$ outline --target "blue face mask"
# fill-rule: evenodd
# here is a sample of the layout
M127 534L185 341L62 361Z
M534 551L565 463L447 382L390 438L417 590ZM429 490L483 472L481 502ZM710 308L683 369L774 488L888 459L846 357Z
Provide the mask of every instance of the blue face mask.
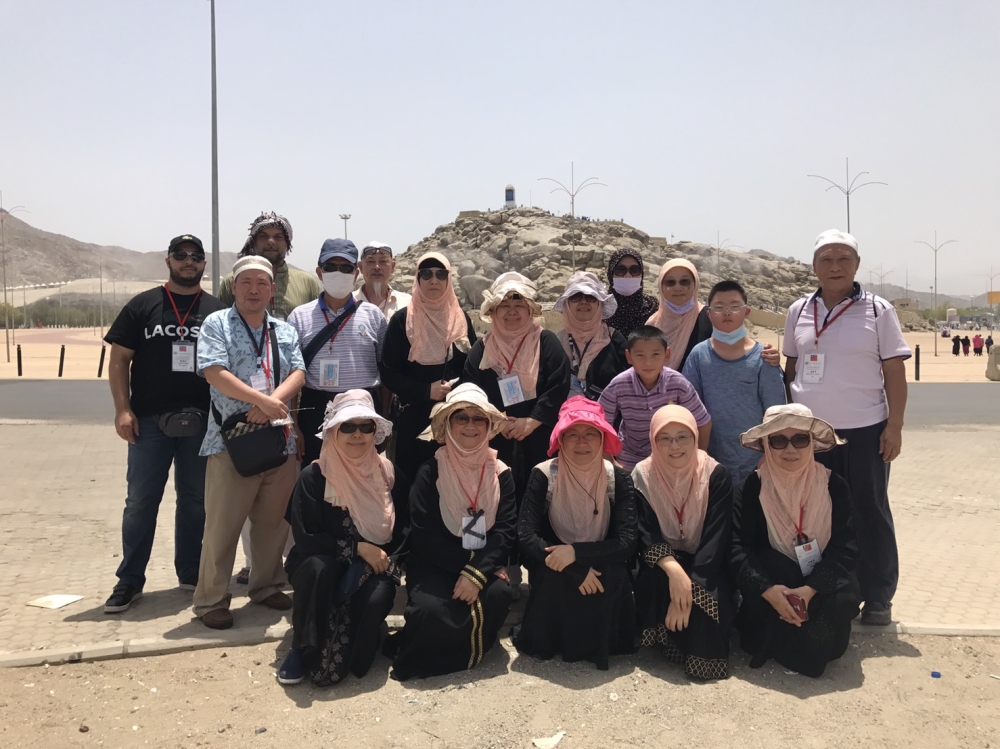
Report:
M663 304L666 308L679 315L685 314L693 309L696 303L696 299L692 297L689 301L682 305L677 305L667 300L663 299Z
M712 338L728 345L734 345L743 340L746 336L746 330L743 324L733 331L728 333L721 331L713 326Z

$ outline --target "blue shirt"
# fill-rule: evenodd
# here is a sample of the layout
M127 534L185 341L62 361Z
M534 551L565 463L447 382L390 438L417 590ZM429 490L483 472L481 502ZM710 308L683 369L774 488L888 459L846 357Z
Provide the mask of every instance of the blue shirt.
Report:
M201 325L197 350L197 372L204 377L204 370L212 366L222 366L244 383L251 386L251 376L264 371L253 343L235 306L209 314ZM292 371L305 369L297 333L293 326L267 315L265 325L274 324L274 333L277 337L281 378L283 382ZM212 403L220 413L222 422L234 414L247 412L250 407L248 403L229 397L211 385L210 394ZM220 427L210 411L208 418L208 429L199 453L202 457L225 451ZM295 454L296 450L293 430L288 439L287 454ZM253 332L259 344L262 329L257 327ZM268 336L268 351L273 349ZM273 371L270 385L274 387Z
M683 367L683 374L696 390L711 416L713 425L707 452L728 469L736 486L740 486L747 475L757 468L762 453L742 447L739 436L752 427L762 423L765 410L770 406L784 404L786 400L783 377L780 368L768 365L762 358L763 347L759 342L744 356L735 360L723 359L713 350L710 339L695 345Z

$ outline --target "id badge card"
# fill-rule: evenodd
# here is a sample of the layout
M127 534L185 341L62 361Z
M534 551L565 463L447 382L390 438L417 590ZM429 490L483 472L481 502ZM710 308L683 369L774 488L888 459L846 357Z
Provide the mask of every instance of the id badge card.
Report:
M579 379L576 375L571 375L571 387L570 389L572 394L585 394L587 386L586 380Z
M324 358L320 360L320 371L319 384L320 388L327 389L339 387L339 359Z
M821 353L808 353L805 358L803 373L803 382L810 384L821 384L823 380L825 361L825 354Z
M463 549L470 550L477 550L486 546L486 537L485 516L481 515L474 520L470 517L463 519L463 526L462 543Z
M497 380L501 394L503 405L507 407L523 402L525 399L518 376L516 375L511 375Z
M814 540L811 540L794 548L801 572L803 576L808 576L819 562L822 558L818 543Z
M181 341L172 343L172 372L195 372L195 344L188 342Z
M258 371L250 376L250 383L251 387L260 392L268 394L270 390L268 378L263 371Z

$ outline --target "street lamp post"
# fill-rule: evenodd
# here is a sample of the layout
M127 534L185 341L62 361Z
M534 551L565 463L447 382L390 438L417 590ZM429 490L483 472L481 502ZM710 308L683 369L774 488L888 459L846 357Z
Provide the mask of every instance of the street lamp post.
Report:
M211 0L211 120L212 184L212 293L218 296L220 288L220 238L219 215L218 174L217 103L216 65L215 0Z
M1000 271L993 273L993 266L991 265L989 274L980 274L989 279L989 291L987 297L987 305L991 314L990 331L993 332L995 311L990 297L993 295L993 280L996 276L1000 276Z
M716 275L721 279L721 248L730 249L737 248L742 249L742 247L738 245L728 245L730 240L728 238L720 242L719 238L721 233L717 230L717 242L715 246L717 254L717 271Z
M880 290L879 295L885 298L884 278L893 272L892 270L882 272L878 271L870 270L870 274L879 277L880 281ZM882 267L880 264L880 271Z
M847 232L850 233L850 198L851 194L866 186L877 184L887 186L888 183L877 181L870 181L859 184L854 183L869 172L861 172L856 175L853 180L850 178L849 167L849 159L845 159L846 170L846 176L845 187L824 176L812 174L806 176L813 177L821 179L830 183L826 191L830 189L836 188L842 192L846 197L847 219Z
M348 212L343 214L339 214L340 219L344 220L344 238L347 239L348 237L347 224L348 220L352 217Z
M2 191L0 191L0 260L2 262L4 293L4 310L6 357L8 364L11 360L10 353L10 330L13 319L8 301L7 290L6 258L4 228L4 224L6 217L19 210L23 212L30 212L21 205L16 206L6 211L3 208L3 204ZM14 299L12 294L11 301L13 303Z
M538 181L551 181L558 186L551 190L549 194L561 191L565 192L570 197L571 207L571 217L574 227L576 223L575 218L575 196L588 187L595 186L608 186L598 181L599 177L590 177L586 179L578 185L575 184L575 164L571 161L571 183L569 188L554 178L538 178ZM572 267L575 272L575 235L574 235L572 247Z
M937 234L935 229L935 240L933 245L921 240L915 240L915 242L929 247L934 253L934 274L933 297L933 308L932 315L936 315L937 309L936 297L938 288L937 275L937 256L939 250L948 244L957 242L954 240L946 240L945 242L938 244L937 239ZM938 336L935 324L935 336L934 334L935 347L934 356L938 356L937 346Z

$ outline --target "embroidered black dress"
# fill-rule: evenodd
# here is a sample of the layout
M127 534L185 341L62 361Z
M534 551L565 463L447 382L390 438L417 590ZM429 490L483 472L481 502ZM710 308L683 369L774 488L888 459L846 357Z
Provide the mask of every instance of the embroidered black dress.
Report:
M633 485L629 473L617 467L613 468L614 488L608 532L602 541L573 544L577 561L559 573L545 566L545 548L563 543L553 530L548 516L550 473L553 461L532 470L518 523L518 533L524 565L528 568L531 587L522 623L513 633L513 643L521 653L545 660L561 654L564 661L590 660L601 670L609 669L609 656L634 652L635 608L627 566L636 549L636 510ZM604 592L584 596L579 590L591 567L598 571Z
M732 622L735 612L732 587L728 581L727 557L731 541L733 490L729 472L719 464L711 474L708 490L709 495L700 543L695 553L673 549L663 537L656 514L642 493L637 490L640 565L635 587L637 618L642 646L660 646L670 660L684 664L687 675L699 679L722 679L728 676L729 646ZM679 632L669 632L664 624L670 601L669 578L657 564L664 556L673 556L691 579L693 603L687 627Z
M294 590L292 619L293 627L292 647L305 649L313 683L320 687L338 683L350 672L361 678L367 673L377 652L381 626L392 607L399 581L397 567L407 547L407 528L396 522L392 540L381 547L393 562L386 573L378 575L357 555L357 542L363 541L347 509L325 501L326 481L316 462L302 470L289 505L288 517L295 543L284 565ZM394 506L406 503L410 484L404 475L397 471L392 494Z
M413 677L425 677L472 669L496 643L499 630L507 616L512 598L511 584L495 575L505 566L516 539L516 508L513 480L509 469L499 474L500 498L494 525L488 529L485 547L476 551L463 549L461 540L447 529L441 516L440 497L437 489L438 465L434 457L419 469L410 494L411 522L411 550L407 560L406 585L408 597L404 628L386 640L384 653L393 660L392 678L403 681ZM477 601L472 605L452 597L460 574L481 589Z
M852 620L857 616L862 598L856 575L859 552L854 526L849 488L840 476L830 473L829 488L832 504L832 530L830 542L822 551L822 559L807 577L802 576L798 563L770 545L765 517L760 502L761 481L756 471L748 476L735 501L734 510L731 572L743 595L743 602L736 620L736 625L741 634L741 647L753 656L750 667L759 667L771 657L786 667L808 676L820 677L829 662L842 656L848 646ZM808 607L809 619L799 627L783 622L761 594L774 584L781 584L791 588L807 585L817 590Z

